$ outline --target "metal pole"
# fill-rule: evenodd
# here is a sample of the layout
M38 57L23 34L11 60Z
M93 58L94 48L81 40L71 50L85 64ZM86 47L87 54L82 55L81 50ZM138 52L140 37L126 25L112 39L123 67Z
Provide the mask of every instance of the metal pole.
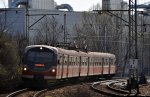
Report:
M26 41L26 45L29 45L29 40L28 27L29 23L28 16L29 15L28 10L28 0L27 1L27 3L25 11L25 26L26 24L25 29L25 33Z
M129 35L128 33L129 41L129 60L131 57L131 11L130 13L131 9L131 4L130 0L129 1L129 12L128 10L129 18Z
M142 53L141 58L142 56L141 61L141 72L143 75L143 62L144 60L143 59L144 55L143 57L144 51L144 30L143 29L144 25L143 27L144 23L144 15L142 10L141 23L141 28L142 36L141 34L142 42L142 51L141 49Z
M25 27L25 35L26 41L26 45L28 45L27 39L28 41L27 37L28 35L27 34L28 30L27 32L27 25L28 27L27 22L27 14L28 10L27 12L27 7L26 5L25 14L25 22L26 26Z
M107 50L107 41L106 37L107 35L106 30L106 26L104 27L105 39L105 53Z
M131 57L131 1L129 0L129 12L128 10L129 18L129 31L128 35L129 39L129 60ZM131 67L129 67L129 86L130 88L129 91L131 95Z
M138 43L137 36L137 0L135 0L135 59L138 59L138 54L137 41ZM137 94L139 94L139 89L138 76L138 67L139 67L137 63L137 72L136 70L137 74L136 77L137 75Z
M29 16L28 14L27 17L28 22L27 27L27 31L28 29L27 33L28 37L27 35L28 39L28 45L30 45L30 41L29 28ZM29 14L29 10L28 13Z
M138 59L138 55L137 42L138 41L137 38L137 0L135 0L135 58Z
M65 48L66 38L66 14L64 14L64 46Z

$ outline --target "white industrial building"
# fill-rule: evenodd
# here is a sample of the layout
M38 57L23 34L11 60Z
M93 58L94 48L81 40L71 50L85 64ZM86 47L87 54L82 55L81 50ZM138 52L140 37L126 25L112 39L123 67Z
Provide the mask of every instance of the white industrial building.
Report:
M73 9L69 4L65 4L57 5L57 3L53 0L8 0L8 8L22 8L37 9L35 10L39 9L52 10L67 9L69 11L73 11Z
M122 0L102 0L102 9L105 10L116 10L127 9L127 3Z

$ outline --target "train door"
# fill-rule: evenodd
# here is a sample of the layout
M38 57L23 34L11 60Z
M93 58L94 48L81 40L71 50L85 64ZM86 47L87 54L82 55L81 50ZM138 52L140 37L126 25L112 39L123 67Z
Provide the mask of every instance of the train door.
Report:
M73 77L77 77L79 73L79 67L78 62L78 58L79 57L73 56L73 60L72 71L72 75Z
M87 68L88 70L87 65L88 67L87 62L87 57L82 57L81 60L81 69L80 76L87 76Z
M68 76L69 78L74 76L72 75L73 69L73 56L69 56L68 59Z
M93 57L90 57L89 62L89 75L88 73L89 76L93 75L94 72L93 68L94 70L93 59L94 61Z
M61 63L62 61L60 68L61 66L60 70L61 68L60 72L61 74L61 78L63 78L63 73L64 61L65 57L63 53L61 60L62 58Z
M67 73L68 61L68 55L64 55L64 59L63 70L63 78L67 78Z
M109 70L108 74L110 75L111 67L111 59L110 57L108 61L110 62L108 62L109 66Z
M70 67L70 63L71 65L70 60L70 56L68 54L67 59L67 64L66 62L67 68L67 78L71 77L69 76L70 72L69 74Z
M110 59L106 58L104 60L104 64L105 64L103 68L104 68L104 69L103 73L106 74L110 73L109 72L109 65L108 60Z
M104 75L104 58L102 58L102 75Z
M81 56L79 56L79 78L81 75Z
M99 57L95 57L94 60L94 75L99 75L101 72L100 61Z
M57 77L55 78L60 79L61 78L61 74L62 66L61 67L62 63L62 55L60 54L58 54L57 67Z
M87 61L87 76L89 76L89 63L90 65L89 61L90 63L90 58L88 56Z
M96 75L96 70L97 72L96 68L97 70L96 65L96 57L94 57L93 60L93 75Z
M102 60L99 56L99 73L101 76L102 72Z

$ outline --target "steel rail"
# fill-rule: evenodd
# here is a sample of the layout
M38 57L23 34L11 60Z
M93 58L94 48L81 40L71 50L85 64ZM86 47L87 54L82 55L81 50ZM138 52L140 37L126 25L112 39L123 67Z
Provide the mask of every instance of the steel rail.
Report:
M14 97L19 94L27 91L27 88L26 88L24 89L23 89L13 92L6 96L7 97Z
M35 93L33 97L37 97L41 95L42 94L48 90L46 89L42 89L44 90L39 91L36 93Z

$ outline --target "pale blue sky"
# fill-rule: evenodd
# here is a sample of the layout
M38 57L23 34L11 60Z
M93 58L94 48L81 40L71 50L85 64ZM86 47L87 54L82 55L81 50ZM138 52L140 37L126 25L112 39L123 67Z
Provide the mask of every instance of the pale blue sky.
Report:
M68 3L69 4L73 7L75 11L88 11L90 7L92 7L94 4L101 3L102 0L55 0L57 3L58 4ZM4 8L8 6L8 2L7 1L9 0L0 0L0 8ZM142 4L146 2L150 1L150 0L138 0L138 3ZM123 0L126 1L128 2L128 0Z

